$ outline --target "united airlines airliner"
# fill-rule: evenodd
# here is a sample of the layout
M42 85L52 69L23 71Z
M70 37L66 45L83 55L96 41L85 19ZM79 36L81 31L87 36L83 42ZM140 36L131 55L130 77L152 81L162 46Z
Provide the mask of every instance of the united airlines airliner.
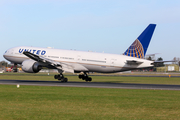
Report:
M124 53L123 55L116 54L98 53L91 52L77 51L70 50L54 49L35 47L22 46L18 47L11 48L6 51L3 56L6 59L15 65L20 64L22 65L22 70L25 72L32 73L36 73L38 72L44 67L51 69L57 69L59 73L59 74L54 76L54 78L59 80L62 82L66 82L69 80L68 79L64 77L63 73L65 72L78 73L82 72L84 74L79 74L79 78L86 81L90 81L93 79L87 75L89 72L108 73L112 73L125 71L137 69L142 68L152 67L153 65L153 61L147 60L144 59L146 53L155 28L157 24L150 24L141 34L130 46Z

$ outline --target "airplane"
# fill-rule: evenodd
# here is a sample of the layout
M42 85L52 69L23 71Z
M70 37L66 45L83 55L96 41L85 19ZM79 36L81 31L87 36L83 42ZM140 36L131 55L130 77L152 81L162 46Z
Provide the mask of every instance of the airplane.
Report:
M44 67L51 69L57 69L59 74L58 75L54 75L54 78L59 80L62 82L67 82L68 80L63 74L64 72L77 73L82 73L84 74L79 74L79 79L85 80L86 82L88 81L92 81L92 78L88 76L88 73L92 72L103 73L113 73L132 70L142 68L154 67L153 66L154 61L152 61L144 59L151 39L156 26L156 24L149 24L147 27L122 55L118 54L99 53L93 52L78 51L70 50L57 49L45 48L35 47L21 46L8 49L3 55L4 58L9 61L15 65L20 64L22 65L22 69L24 72L31 73L38 73Z

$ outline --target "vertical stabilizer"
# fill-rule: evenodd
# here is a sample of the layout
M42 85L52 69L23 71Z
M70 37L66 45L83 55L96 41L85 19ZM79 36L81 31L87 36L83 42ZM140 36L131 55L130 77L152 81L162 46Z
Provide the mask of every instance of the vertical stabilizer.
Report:
M156 24L149 24L149 25L141 34L131 45L124 53L123 55L127 55L128 56L140 58L144 59L145 55L149 45L151 39L155 28L156 26Z

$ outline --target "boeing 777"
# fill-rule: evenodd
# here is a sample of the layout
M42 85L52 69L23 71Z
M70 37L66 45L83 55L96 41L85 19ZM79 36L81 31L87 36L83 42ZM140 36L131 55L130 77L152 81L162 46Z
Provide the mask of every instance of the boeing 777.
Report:
M59 74L54 76L54 78L59 80L62 82L66 82L69 80L68 79L64 77L63 73L65 72L78 73L82 72L84 74L79 74L79 78L84 80L86 81L90 81L93 79L86 74L90 72L107 73L112 73L125 71L137 69L142 68L152 67L153 65L153 61L148 60L144 59L145 57L146 52L153 34L156 24L149 24L149 25L140 35L130 46L124 53L123 55L115 54L100 53L92 52L76 51L70 50L54 49L35 47L29 47L25 46L15 47L7 50L4 54L4 58L11 62L15 64L15 65L20 64L22 65L22 70L25 72L32 73L36 73L38 72L44 67L51 69L57 69L59 73Z

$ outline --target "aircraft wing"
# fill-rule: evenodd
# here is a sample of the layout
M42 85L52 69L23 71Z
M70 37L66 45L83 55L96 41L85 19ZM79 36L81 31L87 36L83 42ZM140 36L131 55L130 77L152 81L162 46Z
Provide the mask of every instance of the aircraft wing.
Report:
M126 64L131 65L139 65L143 63L143 62L138 61L134 60L126 60Z
M27 51L24 51L23 54L32 59L36 61L44 64L48 66L49 66L59 69L57 70L63 72L64 71L72 73L74 73L74 70L72 65L62 62L57 62L53 60L47 58L37 55L34 54Z

